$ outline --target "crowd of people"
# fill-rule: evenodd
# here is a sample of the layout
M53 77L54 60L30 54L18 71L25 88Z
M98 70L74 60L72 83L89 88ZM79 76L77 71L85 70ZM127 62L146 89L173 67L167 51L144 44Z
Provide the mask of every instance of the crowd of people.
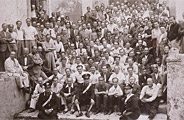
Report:
M61 15L60 12L53 12L50 18L42 8L36 9L34 5L32 7L32 17L26 19L26 27L22 29L22 21L16 21L16 25L3 23L0 35L0 71L5 71L12 74L15 78L18 87L30 95L30 100L29 113L39 109L39 118L56 119L58 112L71 113L78 112L76 118L83 115L82 110L86 110L85 116L90 117L91 110L96 114L102 112L105 114L110 114L114 112L120 112L120 120L124 120L137 119L142 112L149 114L149 118L153 119L157 113L157 109L160 103L166 102L167 82L167 59L170 47L174 47L179 49L182 54L184 51L183 43L184 33L184 21L177 23L174 16L170 16L169 9L165 1L161 4L156 0L154 2L150 0L143 0L140 2L115 2L106 7L103 3L100 5L96 5L94 9L87 7L87 12L77 20L77 23L72 22L68 16Z

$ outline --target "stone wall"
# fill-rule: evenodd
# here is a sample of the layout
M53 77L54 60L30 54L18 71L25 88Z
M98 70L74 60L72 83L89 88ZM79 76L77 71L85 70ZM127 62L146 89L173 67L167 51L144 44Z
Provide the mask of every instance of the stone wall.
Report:
M1 16L0 21L0 25L1 27L2 23L6 23L10 24L10 23L15 25L16 21L17 20L21 20L23 21L23 25L25 25L25 20L27 17L28 10L27 5L27 1L30 1L28 0L0 0L0 14Z
M168 100L167 104L168 116L169 120L184 120L184 55L179 55L179 59L171 60L168 64L167 87L167 96Z
M21 91L17 88L16 83L14 77L10 76L6 75L8 74L3 73L3 75L1 72L0 79L0 120L8 120L13 119L14 114L19 112L25 109L25 107L26 101L28 97Z

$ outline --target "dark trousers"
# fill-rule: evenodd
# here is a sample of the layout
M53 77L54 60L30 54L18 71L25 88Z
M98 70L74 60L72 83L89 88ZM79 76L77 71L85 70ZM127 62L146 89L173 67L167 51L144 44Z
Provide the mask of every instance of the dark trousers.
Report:
M39 111L38 118L41 119L50 119L54 120L55 119L56 120L57 118L57 113L54 109L53 112L47 115L44 111Z
M0 50L0 71L5 71L4 64L5 60L9 57L10 53L10 52L7 48L6 51L2 52Z
M158 96L154 101L150 102L146 102L146 103L141 102L141 111L145 112L149 114L151 118L154 118L157 113L160 100L160 99Z
M117 107L118 111L120 111L122 107L121 106L121 97L119 96L120 97L116 97L112 95L113 96L109 96L109 106L110 110L114 111L112 110L114 110L114 106L117 105L118 109Z
M140 114L140 112L132 112L131 114L127 115L122 115L119 120L135 120L139 118Z
M100 109L102 104L103 104L103 109L106 110L107 110L107 106L108 96L106 95L96 95L96 108L99 109Z

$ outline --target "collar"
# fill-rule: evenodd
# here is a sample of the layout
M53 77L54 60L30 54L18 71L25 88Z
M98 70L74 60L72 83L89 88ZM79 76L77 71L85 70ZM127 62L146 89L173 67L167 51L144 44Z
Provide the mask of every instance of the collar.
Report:
M132 94L128 94L126 100L125 98L125 103L135 94L130 93Z
M72 82L71 88L74 88L74 86ZM67 84L66 87L67 88L70 86Z

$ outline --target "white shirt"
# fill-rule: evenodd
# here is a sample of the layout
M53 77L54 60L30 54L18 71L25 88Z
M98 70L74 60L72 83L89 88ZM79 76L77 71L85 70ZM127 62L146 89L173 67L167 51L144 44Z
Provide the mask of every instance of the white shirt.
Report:
M31 26L28 27L28 25L25 29L25 40L35 40L35 35L39 34L38 33L35 27Z
M45 35L50 34L52 36L50 37L56 38L56 35L54 30L50 28L49 29L45 28L43 31L43 35L47 36Z
M21 30L16 29L15 32L16 30L17 36L16 40L24 40L23 35L24 37L24 34L23 29L19 29Z
M109 95L116 93L117 93L117 96L122 96L123 94L123 92L119 85L117 85L116 89L113 84L113 86L109 89L108 94Z
M11 34L10 32L12 39L13 37L13 41L9 42L11 43L14 43L15 45L17 36L16 32L12 32Z
M120 72L117 74L113 72L114 73L110 76L109 81L111 83L112 83L112 79L117 77L119 79L118 83L120 84L124 82L125 82L125 75L121 72Z
M63 42L59 42L59 43L56 41L54 41L55 46L56 50L56 52L65 51L64 48L63 44L61 43Z

